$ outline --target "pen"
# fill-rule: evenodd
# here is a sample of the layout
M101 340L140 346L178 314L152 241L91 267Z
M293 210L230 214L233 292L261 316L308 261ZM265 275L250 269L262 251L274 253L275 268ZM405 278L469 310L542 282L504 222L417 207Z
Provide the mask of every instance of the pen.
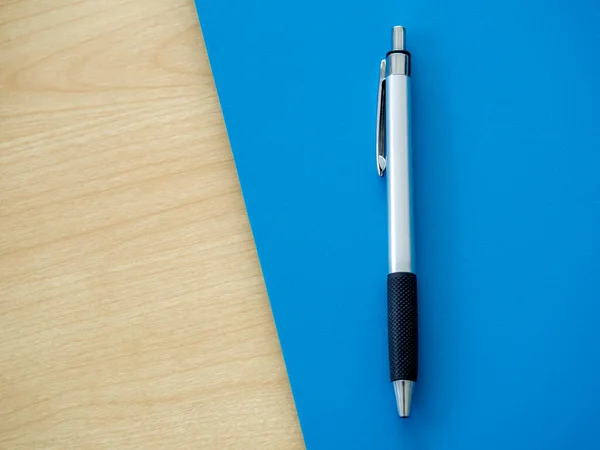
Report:
M412 171L410 131L410 91L411 55L405 48L405 29L400 26L395 26L392 33L392 48L381 62L380 68L377 117L377 139L376 146L378 175L387 177L389 273L387 279L389 359L390 365L390 377L393 384L399 414L403 419L409 416L413 387L417 380L418 364L417 299L417 282L415 271L412 195Z

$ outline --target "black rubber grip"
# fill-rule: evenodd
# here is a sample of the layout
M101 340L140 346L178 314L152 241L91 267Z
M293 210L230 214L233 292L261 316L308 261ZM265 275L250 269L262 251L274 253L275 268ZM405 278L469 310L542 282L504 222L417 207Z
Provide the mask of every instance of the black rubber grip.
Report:
M387 280L388 310L388 330L390 373L391 381L402 380L416 381L418 372L418 323L417 300L417 281L415 273L398 272L389 274Z

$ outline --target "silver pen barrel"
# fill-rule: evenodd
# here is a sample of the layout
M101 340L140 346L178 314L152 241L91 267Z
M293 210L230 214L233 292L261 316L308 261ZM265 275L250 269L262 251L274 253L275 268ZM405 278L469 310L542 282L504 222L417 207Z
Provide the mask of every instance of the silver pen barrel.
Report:
M414 255L412 209L412 157L410 143L410 55L404 52L405 32L403 27L393 27L393 50L387 55L386 94L386 167L388 202L388 241L389 269L390 273L401 272L409 272L414 273Z

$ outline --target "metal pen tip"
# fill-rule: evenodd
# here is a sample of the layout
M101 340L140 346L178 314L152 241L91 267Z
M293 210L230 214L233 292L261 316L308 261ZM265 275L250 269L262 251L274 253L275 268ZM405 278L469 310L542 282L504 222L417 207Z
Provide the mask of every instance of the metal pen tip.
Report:
M410 412L411 400L414 382L407 380L398 380L393 382L398 411L399 416L402 418L409 418Z
M392 50L405 50L405 27L400 26L393 27Z

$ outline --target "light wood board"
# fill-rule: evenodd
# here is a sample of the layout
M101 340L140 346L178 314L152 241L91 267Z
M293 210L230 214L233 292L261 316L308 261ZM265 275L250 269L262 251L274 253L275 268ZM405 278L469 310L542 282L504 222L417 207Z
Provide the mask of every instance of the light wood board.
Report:
M287 449L304 448L295 410L199 26L192 0L0 0L0 449L122 449L126 448Z

